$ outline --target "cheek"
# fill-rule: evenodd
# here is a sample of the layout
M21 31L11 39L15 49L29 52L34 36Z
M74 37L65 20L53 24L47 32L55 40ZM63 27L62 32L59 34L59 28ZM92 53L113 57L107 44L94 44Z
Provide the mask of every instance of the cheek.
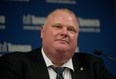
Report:
M55 37L55 35L53 31L51 30L49 30L45 32L44 35L44 40L49 41L53 41Z
M77 45L77 36L72 36L71 39L72 44L71 42L72 45Z
M44 32L44 37L47 38L50 36L51 36L52 32L49 28L46 27L46 28Z

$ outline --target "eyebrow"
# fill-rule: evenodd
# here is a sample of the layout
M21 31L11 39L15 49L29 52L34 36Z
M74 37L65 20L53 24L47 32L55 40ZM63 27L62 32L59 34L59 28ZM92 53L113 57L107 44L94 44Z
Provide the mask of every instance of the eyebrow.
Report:
M77 32L77 28L72 25L68 25L67 28L67 29L71 29L70 28L76 32ZM64 26L60 23L56 23L51 25L52 26L57 26L57 25L62 27Z
M63 26L63 24L59 23L55 23L51 25L58 25ZM70 27L77 28L72 25L68 25L68 27Z

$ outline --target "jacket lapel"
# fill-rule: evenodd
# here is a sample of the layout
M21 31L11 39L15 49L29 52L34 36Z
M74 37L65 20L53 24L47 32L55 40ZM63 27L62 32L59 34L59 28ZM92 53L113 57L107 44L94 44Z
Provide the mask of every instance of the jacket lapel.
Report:
M80 57L76 57L79 55L75 56L71 59L73 60L74 71L71 71L72 77L72 79L86 79L86 68L79 58Z
M47 68L42 55L41 50L42 49L38 49L38 50L33 51L31 57L33 58L32 65L33 69L35 73L36 78L39 79L50 79L49 76Z
M47 67L46 66L46 65L41 52L41 51L40 47L39 49L32 51L30 56L31 58L29 59L32 59L32 67L34 71L36 78L37 79L50 79ZM87 72L86 74L87 69L84 63L82 62L80 57L78 53L76 56L75 54L73 58L72 58L74 69L74 71L71 71L72 79L86 79L86 76Z

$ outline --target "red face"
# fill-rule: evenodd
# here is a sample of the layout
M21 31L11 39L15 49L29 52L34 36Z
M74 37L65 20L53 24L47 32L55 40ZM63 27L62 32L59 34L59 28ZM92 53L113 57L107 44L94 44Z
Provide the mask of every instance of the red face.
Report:
M68 57L72 56L77 46L77 41L79 30L79 25L77 21L77 20L74 15L67 13L67 12L65 13L61 11L58 11L54 13L47 19L45 26L43 26L41 32L41 36L43 44L43 46L47 52L50 52L48 53L53 54L53 57L56 53L54 52L57 52L57 55L63 55L61 56L66 55L63 57Z

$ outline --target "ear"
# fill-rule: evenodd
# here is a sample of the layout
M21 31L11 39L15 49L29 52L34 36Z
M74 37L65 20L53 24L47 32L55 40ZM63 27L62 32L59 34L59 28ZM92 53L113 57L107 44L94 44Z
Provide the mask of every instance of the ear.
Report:
M41 38L43 38L45 27L43 26L41 26Z

